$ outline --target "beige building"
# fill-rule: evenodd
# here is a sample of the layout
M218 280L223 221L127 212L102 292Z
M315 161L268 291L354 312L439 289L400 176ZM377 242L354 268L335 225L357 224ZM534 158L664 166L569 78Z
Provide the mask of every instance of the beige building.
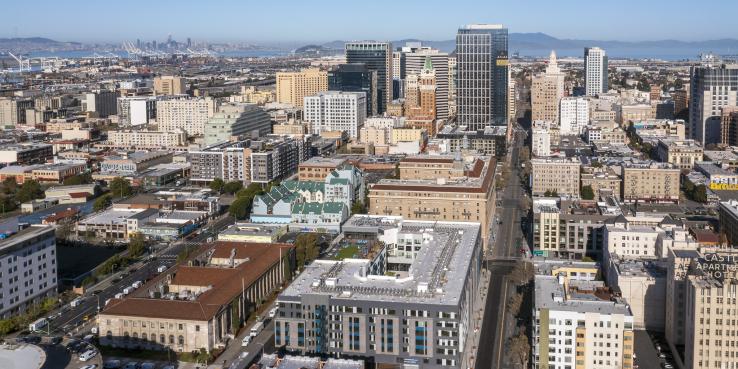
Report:
M103 146L121 149L155 149L185 147L187 144L187 133L181 129L177 129L170 132L138 130L130 130L108 131L108 141Z
M213 116L217 109L215 100L209 97L204 98L188 98L170 99L158 101L156 105L156 118L158 130L162 132L171 132L182 129L192 136L203 135L209 118Z
M324 182L326 177L333 171L341 167L347 163L347 159L333 158L313 157L299 164L298 171L298 180L303 181Z
M327 72L316 69L305 69L299 72L280 72L276 74L276 102L281 103L290 104L296 107L302 107L304 103L304 97L314 95L328 90L328 81Z
M534 76L532 82L531 93L532 121L540 120L557 123L559 120L559 101L565 95L564 82L565 75L561 71L558 66L555 52L552 50L548 64L544 73Z
M217 242L200 249L190 260L198 260L197 266L180 264L166 271L121 299L109 300L97 318L100 335L100 344L106 346L155 350L170 349L177 352L188 352L205 349L209 352L230 340L245 321L272 292L276 290L290 273L288 256L293 246L285 244L230 242Z
M274 90L258 89L254 86L241 86L240 94L231 96L229 100L232 102L251 103L254 104L263 105L272 102L274 102L276 98L276 94Z
M651 119L655 119L655 115L650 104L636 104L632 105L620 105L616 106L617 122L623 126L627 125L628 122L646 120Z
M409 128L394 128L391 132L391 144L395 145L401 142L418 142L422 144L427 140L428 134L425 129Z
M489 235L489 226L495 211L495 197L494 184L495 160L488 157L467 156L458 161L451 155L440 155L438 156L409 156L399 162L400 179L384 179L371 187L369 193L369 214L401 216L405 219L447 221L477 222L482 224L482 235L486 247Z
M179 95L186 94L187 88L185 83L185 79L181 77L169 76L163 76L154 78L154 93L157 95Z
M660 161L670 163L681 169L691 169L694 167L695 163L703 160L703 148L696 140L686 140L660 139L655 150Z
M621 166L623 181L623 187L622 199L626 202L678 202L680 191L680 169L668 163L647 162L637 163L625 163Z
M616 199L620 200L621 196L622 178L610 167L597 168L586 166L588 167L582 167L581 180L582 187L589 186L592 188L596 200L602 196L613 195Z
M543 195L547 192L555 192L559 195L569 195L578 197L580 193L580 173L581 161L577 158L539 158L530 160L531 168L531 186L533 195Z

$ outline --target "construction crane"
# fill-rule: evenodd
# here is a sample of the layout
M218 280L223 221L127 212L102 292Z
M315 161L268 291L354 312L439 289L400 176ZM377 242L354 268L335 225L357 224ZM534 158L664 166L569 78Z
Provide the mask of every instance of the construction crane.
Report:
M10 52L8 52L9 55L18 62L19 66L19 67L18 71L21 73L25 71L31 71L31 60L27 58L23 58L23 55L19 54L17 56Z

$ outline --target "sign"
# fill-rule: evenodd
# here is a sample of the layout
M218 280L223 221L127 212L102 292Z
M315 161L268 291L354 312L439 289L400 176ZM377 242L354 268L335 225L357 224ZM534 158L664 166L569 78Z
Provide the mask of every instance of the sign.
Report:
M546 250L533 250L533 256L544 257L548 257L548 251Z

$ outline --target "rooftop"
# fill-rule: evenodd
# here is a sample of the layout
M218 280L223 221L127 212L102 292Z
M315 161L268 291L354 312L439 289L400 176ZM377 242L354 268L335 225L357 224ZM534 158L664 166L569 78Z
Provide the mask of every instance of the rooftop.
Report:
M329 158L317 157L313 157L308 160L300 163L299 167L314 167L335 168L341 165L346 162L346 159L338 158Z
M50 226L39 226L35 225L26 228L14 233L7 232L0 234L0 255L4 255L17 249L21 249L36 242L41 239L47 237L54 239L54 227Z
M158 214L158 209L126 209L112 208L107 210L97 213L80 220L79 224L123 224L129 219L133 219L135 218L140 219Z
M618 301L604 286L604 282L588 282L570 281L567 290L557 277L536 275L535 280L535 293L534 300L536 309L547 309L555 311L568 311L582 313L617 314L621 314L627 316L632 316L629 306L622 301Z

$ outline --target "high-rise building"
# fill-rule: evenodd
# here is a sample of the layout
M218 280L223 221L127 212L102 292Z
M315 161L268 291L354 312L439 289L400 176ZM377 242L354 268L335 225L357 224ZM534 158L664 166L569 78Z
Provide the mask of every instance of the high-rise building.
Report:
M256 138L271 133L271 128L272 124L269 116L263 109L256 105L252 104L230 103L220 107L218 112L213 115L208 121L204 129L205 145L213 145L219 143L241 138L241 136L249 136L247 138Z
M34 100L30 99L8 98L0 98L0 126L23 125L27 124L27 117L26 110L30 109L32 111L34 108Z
M185 83L185 79L181 77L169 76L162 76L154 78L154 93L158 95L179 95L187 93L187 88Z
M586 98L580 97L568 97L560 99L560 110L559 114L560 134L563 135L578 135L582 133L584 128L589 124L589 102Z
M550 55L548 64L544 73L534 76L532 81L531 96L532 120L535 121L539 120L558 123L559 119L559 103L565 94L564 83L565 75L561 71L557 63L556 53L553 50Z
M457 119L459 124L466 125L469 130L478 130L490 125L507 126L508 122L508 29L498 24L475 24L461 27L458 31L456 40L457 76L456 82L457 106Z
M328 90L328 76L327 72L312 68L314 69L305 69L299 72L278 72L276 75L276 98L278 103L290 104L296 107L302 106L304 97Z
M426 62L422 69L417 73L408 74L405 80L406 84L405 91L405 116L411 119L421 119L432 120L437 117L437 96L440 92L437 86L437 80L438 74L433 65L430 57L426 57Z
M156 106L157 112L157 124L159 132L173 132L179 129L183 129L189 135L203 135L209 118L215 114L215 100L209 98L194 98L196 99L184 98L167 100L158 102Z
M584 74L585 94L588 96L593 96L605 93L608 91L608 59L604 50L598 47L587 47L584 51Z
M346 63L365 63L368 69L377 72L377 77L378 113L380 114L386 111L386 107L393 101L393 55L392 44L388 42L361 41L357 42L350 42L345 44Z
M721 109L721 144L728 146L738 146L738 106L726 106Z
M117 112L119 119L119 126L123 127L144 125L148 124L151 120L156 119L156 113L157 97L149 96L126 96L117 98Z
M705 145L721 142L721 109L726 106L738 106L738 64L726 65L727 64L716 65L706 61L703 65L691 67L690 98L689 109L690 137Z
M428 47L420 47L408 53L403 53L404 65L402 69L404 73L402 76L403 79L412 74L421 75L430 60L432 68L435 72L436 88L435 98L436 114L436 119L448 119L449 115L448 100L449 89L448 64L448 54Z
M119 93L115 91L103 90L88 93L85 95L86 111L96 113L97 116L103 118L117 114L117 98L119 97Z
M449 87L448 91L449 111L449 115L455 115L456 111L456 92L457 60L455 55L453 56L449 56L448 61L448 75Z
M328 89L331 91L356 92L362 92L366 93L367 117L373 116L378 114L378 109L377 72L367 68L366 64L362 63L355 63L351 64L341 64L335 69L328 72Z
M364 92L351 92L329 91L319 93L313 96L304 97L304 120L310 124L312 133L319 135L323 132L332 131L343 131L348 133L351 138L357 138L359 130L363 125L366 118L366 97Z

